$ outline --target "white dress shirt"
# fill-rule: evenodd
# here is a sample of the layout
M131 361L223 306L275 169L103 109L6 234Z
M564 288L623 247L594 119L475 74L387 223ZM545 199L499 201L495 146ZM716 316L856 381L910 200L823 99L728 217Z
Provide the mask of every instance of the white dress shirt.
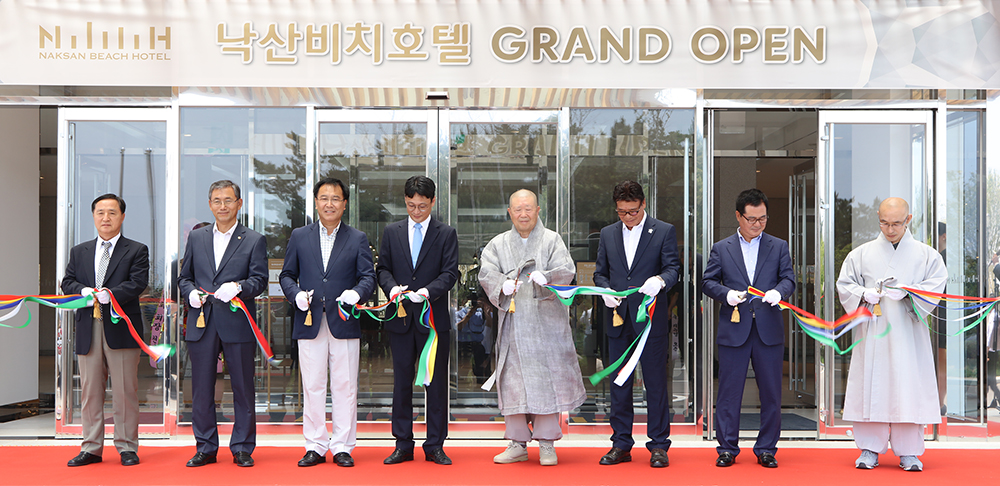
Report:
M633 262L642 233L643 227L648 215L647 215L643 209L643 219L635 226L630 230L623 222L622 229L623 242L628 268L631 269Z
M323 269L327 269L328 262L338 234L341 226L340 221L331 233L328 234L328 230L321 223L319 226L319 233L321 253L323 261Z
M213 247L215 263L215 269L218 270L225 252L237 225L235 223L228 231L224 233L219 230L217 223L213 225Z
M754 282L755 272L758 257L760 241L763 233L762 233L748 242L737 230L737 235L740 242L744 261L748 277L751 284Z
M104 240L98 235L95 253L94 265L95 273L95 278L100 265L100 261L104 251L103 246L103 242L107 241L111 243L111 247L109 249L109 256L113 255L115 247L121 236L120 232L109 240ZM96 282L95 286L99 288L103 285L103 282ZM108 277L105 274L105 279Z

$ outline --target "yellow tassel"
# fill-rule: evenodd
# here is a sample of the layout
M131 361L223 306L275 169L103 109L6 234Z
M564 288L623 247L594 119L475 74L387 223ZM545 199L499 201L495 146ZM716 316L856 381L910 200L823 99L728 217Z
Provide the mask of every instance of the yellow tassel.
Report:
M735 323L739 323L740 321L740 315L737 307L734 306L731 318L731 322Z
M312 326L312 322L311 307L307 312L307 314L304 321L304 325L307 326Z
M100 304L95 297L93 308L93 319L101 319L102 315L101 311Z
M196 322L196 327L199 328L204 328L207 326L206 325L203 312L200 308L198 311L199 313Z
M407 315L404 308L402 301L401 301L397 303L397 316L400 317L406 317Z
M514 313L515 311L515 302L513 297L512 295L511 302L509 308L508 313Z
M613 327L619 327L623 325L624 321L617 311L617 307L614 311L613 320Z
M876 303L878 304L875 304L872 312L874 316L881 316L882 314L880 304Z

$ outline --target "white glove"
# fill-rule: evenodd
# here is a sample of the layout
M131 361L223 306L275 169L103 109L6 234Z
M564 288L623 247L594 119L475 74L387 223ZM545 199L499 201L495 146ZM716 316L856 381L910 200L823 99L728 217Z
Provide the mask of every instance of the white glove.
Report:
M226 282L217 289L214 294L215 298L223 302L228 302L232 300L239 292L238 286L236 282Z
M360 295L352 289L347 289L342 292L342 294L335 300L350 305L354 305L358 303L360 299Z
M639 292L645 295L649 296L653 296L657 295L660 291L665 286L663 281L657 276L654 276L647 279L644 284L640 287Z
M542 272L532 272L530 275L530 279L535 283L540 286L544 286L549 282L545 276Z
M391 288L389 294L389 299L391 300L395 300L396 296L403 292L407 289L407 286L398 286L398 285Z
M884 290L884 295L890 299L898 301L901 300L907 296L907 292L905 290L896 288L888 288Z
M429 298L429 293L426 288L422 288L417 291L407 294L407 296L412 302L417 303L422 303L425 299Z
M111 299L110 293L106 289L102 289L94 292L94 296L96 300L102 304L109 304Z
M766 292L762 299L765 302L772 306L776 306L781 299L781 294L775 289L771 289Z
M202 301L198 290L192 290L189 295L189 305L193 308L202 308Z
M89 287L83 287L85 288L81 289L80 294L85 297L90 295L94 293L94 289ZM88 305L88 307L93 305L93 301L92 299Z
M520 286L522 282L515 282L514 280L508 279L503 283L502 287L502 291L504 295L512 295Z
M605 305L609 308L615 308L620 305L622 299L619 298L605 295L601 295Z
M745 301L746 299L746 292L744 291L729 290L727 294L727 303L731 306L735 306Z
M866 302L873 305L878 304L881 298L881 294L876 289L870 288L866 288L863 293L863 297Z
M309 309L309 294L304 291L300 291L295 298L295 303L299 310L304 312Z

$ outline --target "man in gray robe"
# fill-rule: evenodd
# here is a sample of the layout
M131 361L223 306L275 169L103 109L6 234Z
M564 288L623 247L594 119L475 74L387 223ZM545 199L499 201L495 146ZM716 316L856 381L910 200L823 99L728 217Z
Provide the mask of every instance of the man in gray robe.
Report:
M908 471L922 471L922 464L918 458L924 451L923 432L925 424L935 424L941 422L932 348L928 329L922 320L933 310L932 305L922 301L911 302L911 298L899 286L940 293L946 288L947 272L941 257L933 248L914 239L907 226L912 217L907 202L899 198L888 198L880 204L878 212L881 233L878 238L853 250L844 261L837 283L841 303L848 312L864 305L873 311L873 319L855 329L855 338L861 341L852 352L845 398L843 418L852 422L856 446L863 451L855 463L858 469L872 469L878 465L878 454L885 454L891 441L893 453L900 457L900 467ZM885 337L877 337L891 327Z
M541 465L558 464L553 442L562 437L559 420L560 412L572 410L584 402L586 394L570 328L568 308L557 300L554 293L542 286L548 284L570 284L575 274L575 265L561 238L537 222L540 209L534 192L522 189L511 195L508 211L513 224L512 229L493 238L482 253L479 281L492 304L498 308L498 331L496 343L497 369L484 388L489 389L495 379L498 386L499 408L505 419L505 437L511 441L505 451L494 457L494 463L512 463L528 460L526 445L531 439L539 441Z

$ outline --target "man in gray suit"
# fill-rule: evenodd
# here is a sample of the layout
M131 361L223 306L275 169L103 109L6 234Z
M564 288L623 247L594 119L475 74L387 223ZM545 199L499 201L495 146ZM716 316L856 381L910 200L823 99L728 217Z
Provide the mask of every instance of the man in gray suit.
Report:
M188 468L215 463L219 444L215 405L216 370L219 351L223 352L231 380L235 419L229 446L235 463L241 467L253 466L252 454L256 436L254 398L254 359L257 346L252 328L243 312L232 312L229 302L237 296L244 302L251 316L256 314L255 298L263 292L268 280L265 237L237 222L242 203L239 186L226 179L212 184L209 189L209 203L217 223L190 232L179 277L181 295L186 297L191 308L188 317L185 336L191 363L192 424L198 451L187 463ZM203 328L197 324L200 314L203 318ZM200 290L215 294L206 298Z

